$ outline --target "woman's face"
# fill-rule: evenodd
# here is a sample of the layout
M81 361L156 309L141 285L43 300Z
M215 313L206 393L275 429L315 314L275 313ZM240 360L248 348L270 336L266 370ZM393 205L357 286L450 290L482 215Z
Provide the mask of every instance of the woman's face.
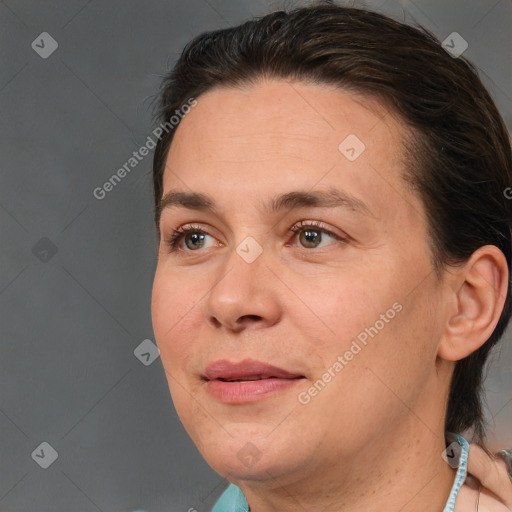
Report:
M404 168L401 124L377 104L327 86L274 80L241 89L219 88L204 94L179 125L168 155L163 185L166 199L161 216L161 240L153 291L152 310L154 329L174 404L186 430L210 466L231 480L301 479L314 472L333 471L339 463L369 463L379 449L388 449L402 433L410 436L413 429L440 428L443 405L436 373L436 354L440 339L442 284L433 274L423 205L399 177ZM178 238L173 248L168 243L175 230L192 229ZM251 376L259 380L231 382L221 381Z

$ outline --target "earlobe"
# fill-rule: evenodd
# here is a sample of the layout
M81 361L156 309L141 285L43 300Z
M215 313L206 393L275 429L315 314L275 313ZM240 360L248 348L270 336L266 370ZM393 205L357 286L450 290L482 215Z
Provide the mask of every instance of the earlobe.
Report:
M456 269L452 276L452 289L455 296L456 306L446 320L444 335L438 350L438 356L446 360L457 361L466 357L485 343L491 335L497 324L504 306L508 287L508 269L505 256L496 246L488 245L480 248L471 255L467 262Z

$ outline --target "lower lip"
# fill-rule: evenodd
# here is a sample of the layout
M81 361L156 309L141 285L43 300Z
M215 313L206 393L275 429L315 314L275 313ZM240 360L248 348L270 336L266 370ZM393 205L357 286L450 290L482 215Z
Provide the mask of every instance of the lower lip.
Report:
M250 381L226 382L218 380L211 380L206 382L207 391L220 402L233 404L238 403L238 404L256 401L274 393L288 389L303 381L303 378L290 379L278 378L265 379Z

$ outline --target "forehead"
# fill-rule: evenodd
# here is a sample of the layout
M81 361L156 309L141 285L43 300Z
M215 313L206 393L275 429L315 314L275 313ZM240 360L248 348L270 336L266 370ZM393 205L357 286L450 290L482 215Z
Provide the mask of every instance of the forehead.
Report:
M378 101L337 89L329 85L271 80L241 88L219 87L199 96L197 105L181 121L169 151L163 185L164 191L178 188L199 190L232 200L234 195L244 194L245 198L279 192L284 193L292 187L304 189L337 185L353 196L371 196L378 208L394 203L395 208L398 199L413 201L402 178L404 150L402 142L406 132L401 122Z

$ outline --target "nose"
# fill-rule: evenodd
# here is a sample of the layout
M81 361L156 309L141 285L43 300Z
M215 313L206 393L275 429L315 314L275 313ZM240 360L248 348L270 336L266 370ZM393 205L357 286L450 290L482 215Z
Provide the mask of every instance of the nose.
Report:
M234 249L223 265L219 267L217 276L203 304L203 313L207 321L216 329L224 329L234 332L239 332L251 326L258 328L271 326L278 322L282 314L281 305L278 294L278 288L275 277L268 267L269 260L263 251L252 263L247 261Z

